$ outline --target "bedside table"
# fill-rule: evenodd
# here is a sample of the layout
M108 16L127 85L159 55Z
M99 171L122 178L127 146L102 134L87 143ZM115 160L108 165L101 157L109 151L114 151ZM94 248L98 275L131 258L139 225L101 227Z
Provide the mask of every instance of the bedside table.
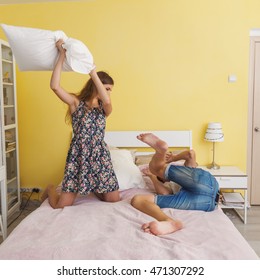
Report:
M223 208L231 208L235 210L244 223L245 225L247 222L247 175L243 172L237 167L233 166L221 166L220 169L215 170L213 169L209 169L205 166L197 166L209 172L215 177L219 184L219 187L222 191L226 189L235 190L243 190L244 192L243 204L237 206L233 204L232 206L228 206L223 204L220 206ZM243 209L244 214L242 217L240 214L236 209Z

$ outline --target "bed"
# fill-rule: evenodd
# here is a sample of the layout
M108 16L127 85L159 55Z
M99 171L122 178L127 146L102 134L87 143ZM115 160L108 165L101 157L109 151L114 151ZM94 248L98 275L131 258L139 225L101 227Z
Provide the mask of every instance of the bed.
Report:
M26 217L12 232L0 246L0 259L5 260L17 259L30 260L155 260L244 260L259 259L256 254L233 224L220 208L210 212L179 210L166 208L162 210L174 217L183 221L184 228L172 234L161 236L156 236L142 232L141 225L145 222L153 221L153 218L133 208L130 204L131 198L136 194L146 194L154 191L149 179L142 175L141 170L147 162L140 160L145 158L152 151L146 150L147 145L135 139L139 131L119 131L117 132L107 132L105 139L110 148L113 164L119 180L121 201L114 203L108 203L100 201L92 194L86 197L78 196L74 205L63 209L52 209L46 199L39 208L38 208ZM192 147L192 131L187 130L183 131L152 131L157 135L168 142L170 147L180 149ZM144 152L139 150L144 148Z

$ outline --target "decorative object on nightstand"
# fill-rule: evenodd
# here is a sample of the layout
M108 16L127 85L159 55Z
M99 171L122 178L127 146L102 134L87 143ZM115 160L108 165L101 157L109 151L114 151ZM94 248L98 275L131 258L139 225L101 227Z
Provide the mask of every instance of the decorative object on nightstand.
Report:
M213 123L209 123L204 137L204 140L211 142L213 142L213 160L211 164L206 167L209 169L219 169L220 167L219 165L215 163L215 142L223 142L224 140L224 136L221 123L213 122L215 123L211 122Z

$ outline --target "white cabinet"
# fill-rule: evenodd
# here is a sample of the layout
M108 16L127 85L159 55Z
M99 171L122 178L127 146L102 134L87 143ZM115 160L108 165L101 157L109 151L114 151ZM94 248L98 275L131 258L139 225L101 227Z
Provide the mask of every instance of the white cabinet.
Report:
M0 132L1 136L0 153L0 168L4 165L5 175L5 179L1 185L0 200L0 213L2 217L5 231L7 227L7 218L19 209L20 205L20 191L19 168L18 138L17 113L16 88L15 63L13 55L8 43L0 39L0 49L1 47L0 58L1 62L0 69L0 124L1 131Z
M222 193L224 193L226 189L227 190L238 191L236 192L244 191L243 203L231 203L230 206L222 204L221 207L224 208L243 209L244 213L242 217L239 212L237 212L238 214L244 222L246 225L247 221L247 179L248 179L247 175L238 168L235 166L221 166L220 169L214 170L216 169L208 169L207 167L203 166L198 166L201 168L209 172L215 177L219 184Z

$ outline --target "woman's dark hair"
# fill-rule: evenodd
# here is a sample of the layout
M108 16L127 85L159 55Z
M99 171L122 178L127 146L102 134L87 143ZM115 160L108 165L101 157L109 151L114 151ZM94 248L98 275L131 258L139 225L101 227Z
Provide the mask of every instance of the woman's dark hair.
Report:
M78 95L79 100L82 101L86 102L93 99L97 94L97 92L96 87L92 79L90 78L82 89ZM98 71L97 74L103 84L105 84L114 85L114 81L111 76L109 76L106 72L102 71ZM65 117L67 123L71 123L71 114L69 110L69 108L66 115L66 119Z

